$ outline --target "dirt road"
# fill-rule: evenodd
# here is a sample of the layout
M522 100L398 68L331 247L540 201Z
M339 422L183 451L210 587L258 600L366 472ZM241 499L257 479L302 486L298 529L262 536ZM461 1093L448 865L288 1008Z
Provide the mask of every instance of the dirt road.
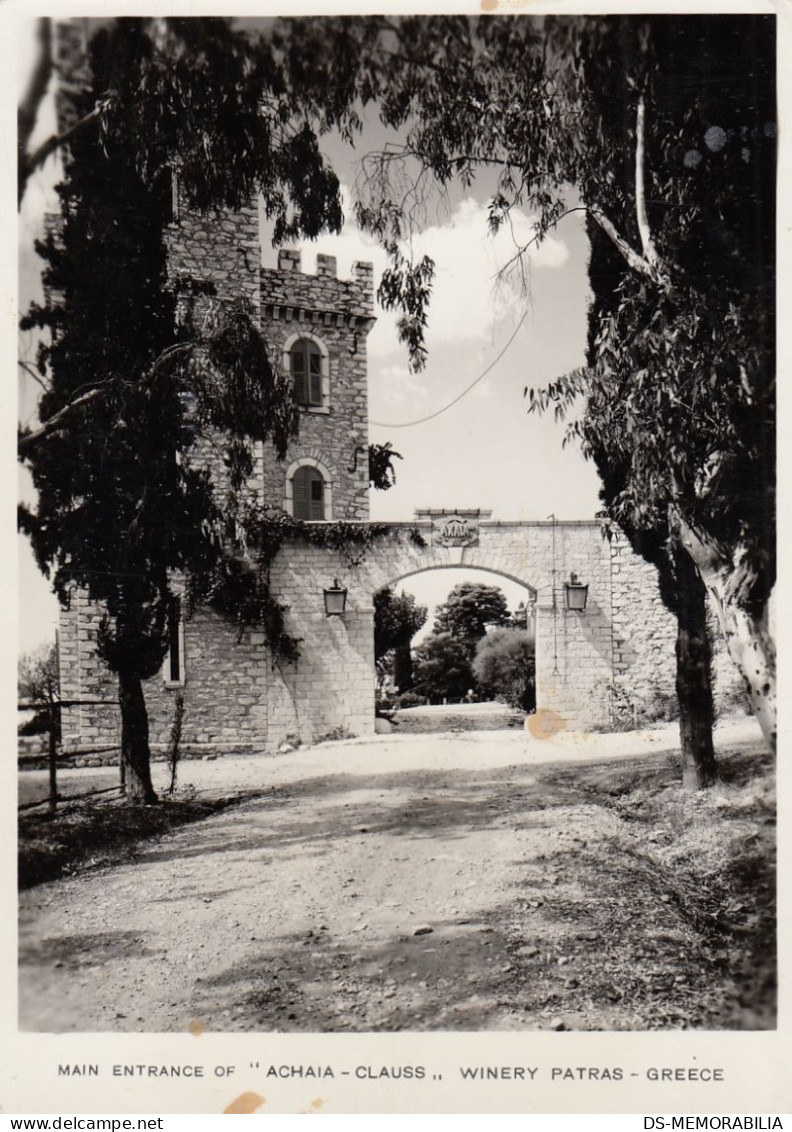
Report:
M640 737L558 737L543 743L514 731L388 738L328 744L275 757L183 764L181 781L198 786L261 784L265 796L151 843L123 865L90 871L21 894L20 1027L27 1030L74 1031L294 1030L329 1031L545 1028L622 1029L647 1027L619 988L639 961L633 950L621 954L620 922L641 922L643 957L699 946L674 904L651 884L636 894L597 871L597 846L635 835L618 811L552 779L554 767L647 755L673 744L673 730ZM601 992L594 994L591 978L592 953L598 954ZM673 1015L659 1013L655 1025L674 1025ZM602 962L602 947L611 947L611 965ZM671 1001L659 982L658 1003Z

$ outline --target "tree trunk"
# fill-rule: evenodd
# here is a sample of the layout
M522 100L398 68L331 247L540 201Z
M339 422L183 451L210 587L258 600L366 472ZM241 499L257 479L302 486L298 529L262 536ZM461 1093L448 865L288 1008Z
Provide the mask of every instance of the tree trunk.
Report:
M158 801L151 782L148 717L140 678L129 673L119 672L119 702L121 713L121 735L122 757L126 770L127 798L135 804L152 804Z
M393 678L395 686L399 688L400 693L410 690L413 686L413 670L411 649L409 643L405 645L399 645L395 647L393 661Z
M683 761L683 786L689 789L698 789L711 785L718 776L712 736L714 713L711 678L711 647L707 625L706 590L691 560L680 547L676 563L677 593L676 687L680 716L679 720L680 738Z
M720 624L725 636L730 655L740 671L746 686L752 710L771 750L775 752L777 733L776 658L775 645L766 625L765 618L756 619L739 606L734 598L730 598L722 585L714 584L709 588L714 600Z
M736 568L708 541L703 533L696 531L677 516L681 541L691 557L705 586L712 597L730 655L743 677L753 712L771 750L775 752L777 731L776 706L776 660L775 645L768 628L766 607L761 616L753 615L740 600L740 567Z

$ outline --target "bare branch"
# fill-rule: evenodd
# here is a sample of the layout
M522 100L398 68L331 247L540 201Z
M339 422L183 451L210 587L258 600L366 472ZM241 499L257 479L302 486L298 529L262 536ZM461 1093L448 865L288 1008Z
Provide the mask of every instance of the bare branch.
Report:
M37 55L27 88L18 107L18 150L20 171L25 164L27 148L36 123L40 106L46 94L53 68L52 51L52 30L50 18L40 18L37 27Z
M45 391L49 391L49 386L42 378L31 364L18 358L18 365L28 373Z
M635 170L637 224L645 260L656 270L660 271L660 261L653 241L646 207L645 166L645 103L642 95L637 106Z
M540 242L545 236L547 232L536 232L534 236L523 245L519 246L517 251L513 257L498 271L496 277L501 277L508 271L511 266L517 262L521 262L524 254L530 247ZM592 211L585 206L575 206L566 210L557 217L550 226L548 230L554 229L562 219L573 213L583 211L583 212Z
M509 268L516 258L519 264L520 272L521 286L523 294L528 295L528 283L523 255L529 245L520 246L516 238L511 210L508 210L507 217L512 241L517 251L515 256L501 269L496 274L496 280L501 280L505 278Z
M18 442L18 454L22 458L39 442L60 429L73 413L105 395L108 387L115 381L112 377L69 402L44 422L34 431L20 435ZM198 342L177 343L163 351L155 361L146 375L144 380L148 381L157 376L163 365L177 355L193 350Z
M665 291L670 292L672 286L668 272L657 253L652 237L647 214L644 166L645 162L645 107L643 97L638 102L636 128L636 216L643 254L636 251L621 235L612 222L600 208L590 207L589 213L610 239L624 258L631 269L646 277Z
M117 96L111 91L108 95L98 100L93 110L81 118L61 134L51 136L29 157L20 156L19 181L19 198L20 202L27 181L36 169L42 165L48 157L66 144L76 133L104 116L116 104Z
M38 429L20 436L18 443L18 453L22 457L39 442L59 429L63 423L72 413L104 395L106 389L97 387L66 405L41 425Z
M666 274L657 266L649 262L644 256L639 253L620 235L615 226L600 208L589 207L588 211L591 216L611 240L622 255L630 268L642 275L666 290L671 286Z

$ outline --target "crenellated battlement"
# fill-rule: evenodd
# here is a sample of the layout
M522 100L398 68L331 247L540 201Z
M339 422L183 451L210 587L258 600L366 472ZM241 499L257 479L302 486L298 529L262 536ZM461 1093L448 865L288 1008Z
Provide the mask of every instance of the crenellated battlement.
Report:
M328 325L339 316L350 318L355 329L370 329L374 321L374 301L373 264L366 262L355 262L350 280L339 279L337 275L337 260L335 256L318 253L315 274L308 274L301 271L301 253L298 249L284 248L278 251L277 268L261 268L260 279L262 307L267 307L269 316L280 317L281 311L290 308L294 311L314 312L319 315L318 321Z

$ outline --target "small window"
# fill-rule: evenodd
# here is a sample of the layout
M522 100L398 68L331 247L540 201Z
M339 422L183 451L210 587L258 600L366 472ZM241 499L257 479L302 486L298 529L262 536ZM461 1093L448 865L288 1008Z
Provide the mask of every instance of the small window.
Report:
M184 649L183 626L180 598L176 597L171 600L168 612L168 632L169 646L164 665L164 679L167 684L184 684Z
M293 501L293 514L295 518L311 521L320 521L325 519L325 483L321 473L312 467L305 466L297 469L292 479Z
M309 338L300 338L295 342L290 351L291 372L294 382L296 398L300 405L308 407L321 406L323 402L322 389L322 356L319 347Z

